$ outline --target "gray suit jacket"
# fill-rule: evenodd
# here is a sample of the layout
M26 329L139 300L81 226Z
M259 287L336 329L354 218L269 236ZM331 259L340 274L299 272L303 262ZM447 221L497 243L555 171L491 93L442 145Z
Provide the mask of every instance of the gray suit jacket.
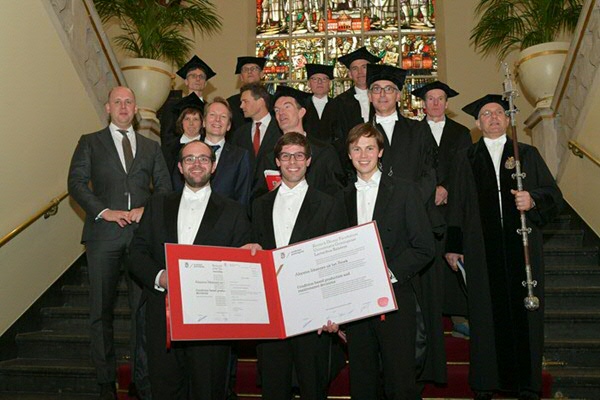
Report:
M70 194L86 213L86 219L82 236L82 243L91 240L109 240L117 238L128 230L136 228L136 223L121 229L115 222L107 222L101 219L96 220L97 215L104 209L125 210L144 206L152 192L151 187L156 192L169 192L171 188L170 179L159 144L136 133L136 153L130 172L126 172L123 167L109 129L107 127L100 131L82 136L72 157L68 179L68 189ZM131 205L127 204L130 195Z

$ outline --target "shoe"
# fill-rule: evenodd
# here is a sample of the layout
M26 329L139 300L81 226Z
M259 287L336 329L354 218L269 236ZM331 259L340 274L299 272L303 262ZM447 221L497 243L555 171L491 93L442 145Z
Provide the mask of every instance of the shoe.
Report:
M474 400L491 400L493 396L493 392L489 391L476 391L475 394Z
M109 383L105 384L101 384L100 387L100 392L99 399L104 400L116 400L117 398L116 387L115 383Z
M539 394L531 391L521 391L518 396L518 400L538 400L540 399Z
M467 339L467 341L470 337L470 332L469 325L465 323L461 323L453 325L453 330L451 334L453 337Z

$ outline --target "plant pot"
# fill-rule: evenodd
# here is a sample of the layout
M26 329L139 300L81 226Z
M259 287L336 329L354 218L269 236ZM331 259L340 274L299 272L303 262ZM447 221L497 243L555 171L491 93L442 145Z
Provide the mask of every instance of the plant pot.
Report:
M140 115L144 119L149 119L158 122L156 115L156 111L161 107L168 97L174 77L171 66L163 62L155 60L142 58L126 58L121 63L121 67L129 88L133 90L136 96L136 101Z
M526 48L520 52L519 59L516 65L519 81L527 98L538 108L549 107L552 101L554 94L570 44L567 42L549 42Z

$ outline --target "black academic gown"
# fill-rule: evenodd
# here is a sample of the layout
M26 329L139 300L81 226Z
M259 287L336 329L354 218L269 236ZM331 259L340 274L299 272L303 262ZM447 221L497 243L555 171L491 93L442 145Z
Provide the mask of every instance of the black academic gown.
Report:
M532 229L529 235L530 259L534 279L537 283L534 293L540 300L540 309L532 312L525 310L523 301L528 291L522 286L525 276L522 237L515 232L521 227L519 213L516 209L511 189L516 189L518 183L510 176L515 172L512 140L508 139L503 151L500 166L500 178L503 224L501 222L497 183L493 163L483 139L458 154L456 161L457 172L453 176L452 191L449 199L447 252L464 254L467 283L470 327L470 384L473 390L541 391L544 315L544 269L541 227L557 214L562 204L562 195L551 174L536 148L519 142L519 147L522 169L526 174L523 184L536 203L536 207L526 212L527 226Z
M329 195L333 195L345 186L346 180L335 151L330 144L323 142L307 133L307 138L311 151L311 163L307 170L306 179L310 186ZM256 180L253 193L254 199L269 191L264 176L264 171L269 170L278 170L275 160L275 155L273 150L258 160L257 170L255 176Z
M372 218L376 221L388 267L399 281L393 284L398 310L387 314L384 321L378 316L348 324L347 329L350 363L350 377L351 397L359 399L376 399L379 385L380 359L383 369L385 394L387 399L393 400L418 398L415 352L417 329L417 304L423 304L423 295L420 283L420 273L434 257L434 239L418 189L414 183L407 180L382 175ZM349 226L357 225L357 192L354 184L350 184L339 194L344 202Z
M165 293L154 289L155 278L160 270L165 268L165 256L164 243L178 243L177 222L182 191L152 197L146 207L138 229L135 234L130 246L129 271L144 286L140 306L145 306L148 365L153 399L188 399L188 389L194 398L221 400L225 397L225 388L229 366L229 343L208 341L200 342L174 342L169 352L166 347L166 332ZM246 210L237 203L213 192L210 197L194 243L200 245L238 247L249 242L251 229Z
M333 377L330 371L339 359L332 357L342 355L335 352L336 348L331 346L331 336L327 334L318 335L314 332L287 339L263 342L258 347L258 364L262 379L262 394L265 399L287 400L292 398L292 367L294 367L298 377L302 399L317 400L325 400L328 383ZM295 243L337 231L345 227L343 209L334 198L315 189L310 184L298 214L290 239L289 244ZM278 188L255 200L253 204L252 219L252 228L253 240L258 243L265 249L275 249L276 245L273 223L273 208Z
M331 133L329 129L324 125L324 121L320 118L317 110L313 102L313 97L311 96L306 102L306 113L303 118L303 125L306 131L318 139L324 142L328 143L332 143L331 137ZM328 97L328 100L323 111L322 116L324 116L328 105L332 102L333 99Z
M457 153L461 150L470 147L472 143L470 132L468 128L447 117L446 118L441 139L438 148L438 160L436 169L437 185L442 186L448 191L453 190L450 186L450 175L455 170L454 161ZM444 258L445 248L445 237L438 241L436 260L438 271L442 278L440 284L440 289L443 293L443 298L442 309L445 315L456 315L467 316L468 313L466 295L464 290L464 286L461 286L459 273L452 270L447 264ZM445 219L447 210L447 204L435 206ZM423 119L423 123L429 128L427 121Z
M442 216L435 205L435 189L437 181L435 169L437 165L437 145L428 127L421 122L403 117L398 111L398 120L395 124L391 144L381 124L374 124L384 136L384 150L382 158L382 171L384 175L406 179L416 183L420 191L422 203L425 207L432 231L438 240L444 235L445 223ZM432 259L430 264L420 272L422 278L419 282L423 295L421 304L426 331L426 351L423 359L418 362L419 373L418 377L420 381L446 382L446 361L443 332L443 326L441 304L439 300L441 289L439 268Z

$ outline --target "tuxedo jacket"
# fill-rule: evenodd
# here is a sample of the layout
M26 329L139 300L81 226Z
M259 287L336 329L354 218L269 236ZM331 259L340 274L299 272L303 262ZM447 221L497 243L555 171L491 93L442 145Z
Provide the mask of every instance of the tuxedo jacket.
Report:
M307 133L307 138L311 151L311 163L307 170L306 177L308 184L318 190L328 194L333 195L343 188L346 182L346 178L335 152L334 148L329 144L319 140ZM253 198L257 198L268 191L264 174L264 170L278 170L275 160L275 154L272 149L267 155L259 160L257 167L253 192Z
M179 208L182 192L172 192L165 195L153 196L149 202L141 219L139 228L135 233L130 245L129 268L134 277L141 283L143 290L141 304L147 303L147 318L154 318L165 322L165 292L160 292L154 288L155 279L160 270L165 269L165 243L178 243L177 225ZM246 210L239 204L212 191L204 215L193 244L201 245L231 247L240 247L250 241L250 224L248 220ZM147 332L148 335L155 334L166 338L166 322L161 324L165 331L159 332Z
M398 280L400 285L409 281L423 269L434 256L435 252L434 238L428 221L425 207L420 197L418 188L413 182L403 179L391 177L382 174L374 209L373 218L377 225L387 264ZM357 192L354 184L350 184L336 196L341 197L345 206L347 226L357 226Z
M345 218L342 205L332 197L315 189L309 185L307 192L298 214L289 243L291 244L337 231L345 227ZM260 244L265 249L272 249L276 248L275 236L273 226L273 208L278 189L276 189L255 200L252 206L252 231L253 241Z
M153 187L155 192L169 192L171 188L170 178L159 145L155 142L136 133L136 153L130 171L126 173L121 162L109 128L107 127L99 131L81 136L72 158L68 178L68 188L70 194L86 213L86 218L83 231L82 242L90 240L109 240L118 238L127 230L136 228L137 224L132 224L122 229L115 223L96 218L103 209L126 210L145 206Z
M211 179L211 184L212 188L215 192L238 202L246 206L249 202L252 177L252 173L250 161L250 156L247 150L232 144L226 141L224 146L221 152L217 167Z

